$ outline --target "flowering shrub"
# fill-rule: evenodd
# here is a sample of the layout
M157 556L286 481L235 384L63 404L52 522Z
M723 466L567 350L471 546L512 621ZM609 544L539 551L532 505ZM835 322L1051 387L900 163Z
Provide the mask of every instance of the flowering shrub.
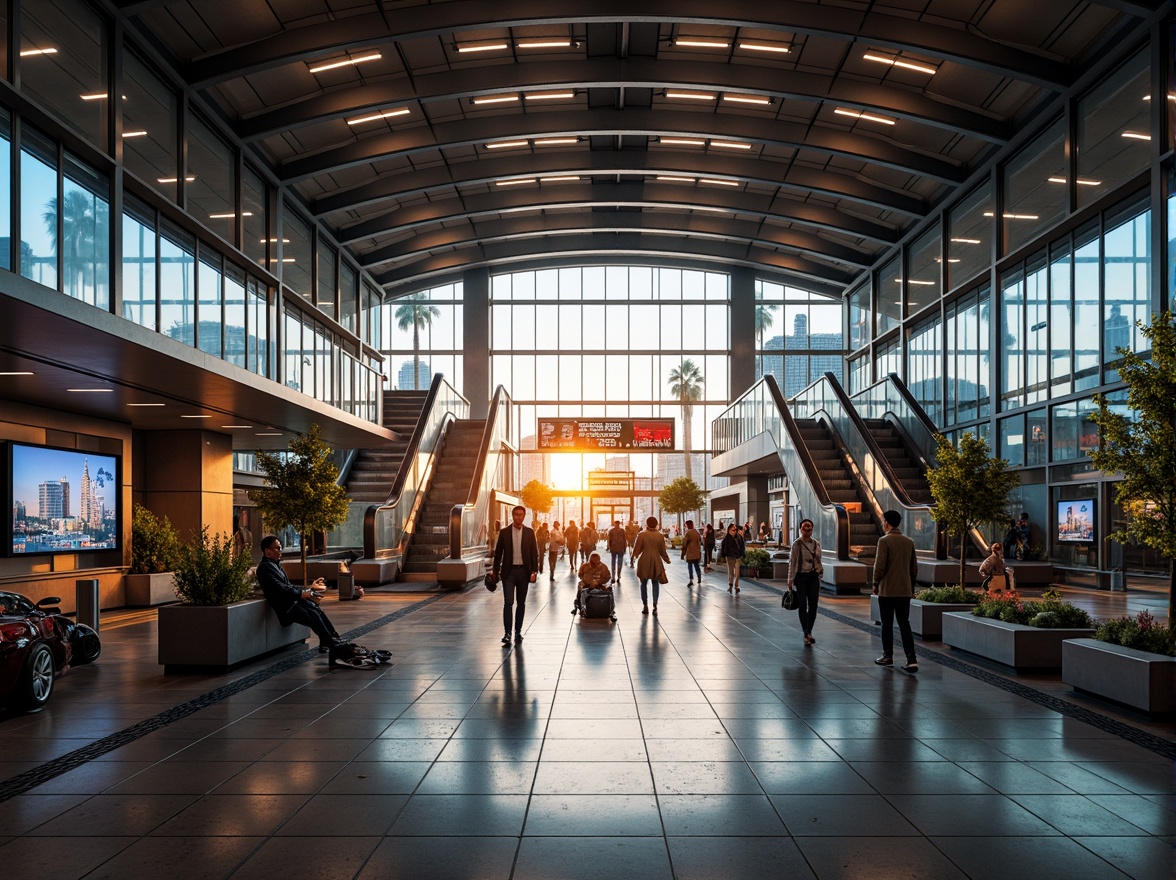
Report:
M1061 599L1061 592L1054 590L1047 590L1040 601L1025 600L1014 590L989 589L985 591L982 599L972 613L978 616L1042 628L1090 628L1094 623L1087 612Z
M1121 617L1100 622L1094 637L1099 640L1151 653L1169 656L1176 656L1176 631L1171 626L1156 621L1147 610L1138 613L1135 618Z
M970 590L958 585L928 588L915 594L915 598L925 602L936 603L969 604L979 603L983 598L983 594L974 590Z

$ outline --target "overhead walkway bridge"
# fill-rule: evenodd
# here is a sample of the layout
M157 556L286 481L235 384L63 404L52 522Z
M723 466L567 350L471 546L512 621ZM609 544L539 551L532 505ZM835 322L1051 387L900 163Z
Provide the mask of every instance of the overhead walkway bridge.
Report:
M786 476L789 507L814 521L814 531L827 556L825 583L839 593L855 593L867 584L885 510L896 509L903 515L903 532L913 539L921 560L932 561L946 559L946 542L932 515L926 473L934 460L936 428L899 378L893 374L850 398L832 373L827 373L791 400L785 400L773 376L766 376L727 408L712 424L713 473L736 478L753 475ZM971 537L983 547L983 537L976 533Z

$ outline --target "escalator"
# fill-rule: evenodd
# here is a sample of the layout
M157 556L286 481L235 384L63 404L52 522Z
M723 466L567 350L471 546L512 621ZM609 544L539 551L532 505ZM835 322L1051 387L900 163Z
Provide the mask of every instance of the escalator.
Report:
M849 557L861 561L872 560L876 553L877 542L882 533L880 518L873 509L872 500L863 489L861 482L847 461L844 447L826 420L798 419L796 423L831 502L844 507L847 511L849 526Z
M933 503L930 487L926 477L926 469L909 447L897 425L884 419L864 419L864 423L889 465L890 471L912 501L929 506Z
M383 395L382 426L396 433L397 439L381 447L359 450L347 474L345 482L349 500L355 502L382 503L388 500L409 446L411 436L420 420L428 398L429 391L385 391Z

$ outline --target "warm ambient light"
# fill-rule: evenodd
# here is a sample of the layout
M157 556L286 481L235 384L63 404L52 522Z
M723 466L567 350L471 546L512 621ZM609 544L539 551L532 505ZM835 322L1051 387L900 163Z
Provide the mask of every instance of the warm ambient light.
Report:
M254 427L250 425L222 425L221 428L224 429L251 429Z
M458 53L475 53L479 52L503 50L509 48L509 43L503 42L491 42L483 43L458 44L456 48Z
M210 415L181 415L180 418L189 419L208 419L213 417Z
M575 95L574 91L559 91L555 92L546 92L525 94L525 99L529 101L548 100L564 100L573 99Z
M672 145L705 146L705 139L665 137L659 137L659 144Z
M355 65L369 61L382 59L381 52L369 53L371 54L351 58L310 68L309 71L312 74L351 65Z
M223 213L209 214L209 219L232 219L236 217L236 212L227 212ZM253 216L252 212L241 212L241 217L249 217Z
M757 105L772 105L772 99L767 97L740 95L723 95L723 101L726 102Z
M496 186L512 186L535 183L535 179L531 178L525 179L517 179L501 181L496 181Z
M707 178L701 178L698 183L705 184L728 186L738 186L740 182L719 179Z
M945 261L950 264L962 262L959 258L949 258ZM941 258L937 257L934 260L939 263L945 262Z
M838 108L833 111L837 115L841 115L862 120L876 122L889 125L896 125L895 119L872 114L866 112L853 110L842 108Z
M520 140L516 141L507 141L484 144L486 149L503 149L523 147L528 146L528 141L524 140Z
M896 57L891 57L879 55L872 53L865 53L863 56L864 59L919 72L931 75L937 73L937 68L932 66L903 60Z
M102 93L84 94L80 96L81 100L86 101L105 100L109 95L104 92Z
M982 244L982 240L966 238L950 238L950 241L956 243L977 245ZM992 217L991 213L985 215Z
M31 376L35 374L30 371L0 371L0 376Z
M110 393L114 390L111 388L67 388L66 391L73 393Z
M347 125L354 125L410 114L409 108L398 108L394 110L385 111L355 119L347 120Z
M475 105L485 105L494 104L515 102L519 100L517 93L516 95L505 95L499 96L474 98L471 102Z
M571 182L580 181L581 177L574 175L557 175L559 176L540 177L539 180L541 183L546 182Z
M665 96L668 99L711 101L716 100L716 95L712 93L666 91Z
M669 182L675 182L692 183L696 180L692 177L662 175L656 177L656 181Z
M747 143L735 142L716 141L713 140L709 143L712 147L728 149L750 150L752 145Z
M577 46L578 44L568 39L537 39L533 40L520 40L515 42L515 47L522 49L547 48L571 48Z
M1103 182L1096 180L1078 178L1075 183L1080 186L1099 186ZM1067 183L1067 179L1064 177L1049 177L1047 182L1063 184Z
M172 177L170 178L157 178L157 182L161 184L173 184L178 182L178 177ZM187 176L183 179L187 182L194 182L197 178L194 176Z
M1028 214L1002 213L1002 219L1019 220L1039 220L1039 215ZM983 216L988 217L992 217L994 216L993 212L985 212Z
M1131 132L1122 132L1120 137L1131 139L1150 141L1152 137L1148 134L1139 132Z
M34 56L55 54L58 52L57 48L51 48L37 49L29 49L21 50L19 54L22 57L29 57Z
M790 45L786 44L754 43L752 42L739 42L738 48L751 51L756 51L780 54L786 54L790 52Z
M258 432L255 436L284 436L279 432Z
M929 286L933 286L938 282L926 280L918 280L912 279L907 282L910 285Z
M692 38L679 38L673 41L675 46L698 48L711 48L722 49L729 48L730 44L728 41L710 39Z
M167 404L161 403L127 403L126 405L129 407L163 407Z
M127 131L122 134L123 138L131 138L144 137L149 133L145 130L135 130L133 131Z
M263 238L259 239L259 243L277 243L279 239L275 238ZM290 243L290 240L284 238L280 241L284 244Z
M551 138L543 138L537 139L533 142L535 146L568 145L579 143L578 137L553 137Z

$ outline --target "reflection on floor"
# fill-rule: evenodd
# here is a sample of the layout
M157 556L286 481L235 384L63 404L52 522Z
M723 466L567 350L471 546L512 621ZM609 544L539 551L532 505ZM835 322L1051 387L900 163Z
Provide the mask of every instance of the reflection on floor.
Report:
M385 595L326 606L341 631L400 614L362 637L363 644L393 649L396 665L371 671L331 670L318 655L281 655L224 676L163 676L155 661L155 624L147 614L105 629L102 660L64 676L46 711L0 719L0 865L36 865L29 877L123 878L159 872L186 877L447 878L948 878L1171 878L1176 834L1171 759L928 658L916 677L872 664L880 649L864 598L821 600L845 622L822 616L810 648L775 591L747 582L738 597L727 594L724 574L688 590L683 566L673 565L655 616L644 616L631 568L619 588L618 623L578 622L570 613L575 581L566 570L532 588L523 644L501 647L501 594ZM1173 743L1173 725L1147 723L1077 697L1051 677L1016 677L1032 685ZM1133 598L1073 592L1068 597L1123 613ZM190 714L162 714L197 699ZM203 696L236 681L219 701Z

